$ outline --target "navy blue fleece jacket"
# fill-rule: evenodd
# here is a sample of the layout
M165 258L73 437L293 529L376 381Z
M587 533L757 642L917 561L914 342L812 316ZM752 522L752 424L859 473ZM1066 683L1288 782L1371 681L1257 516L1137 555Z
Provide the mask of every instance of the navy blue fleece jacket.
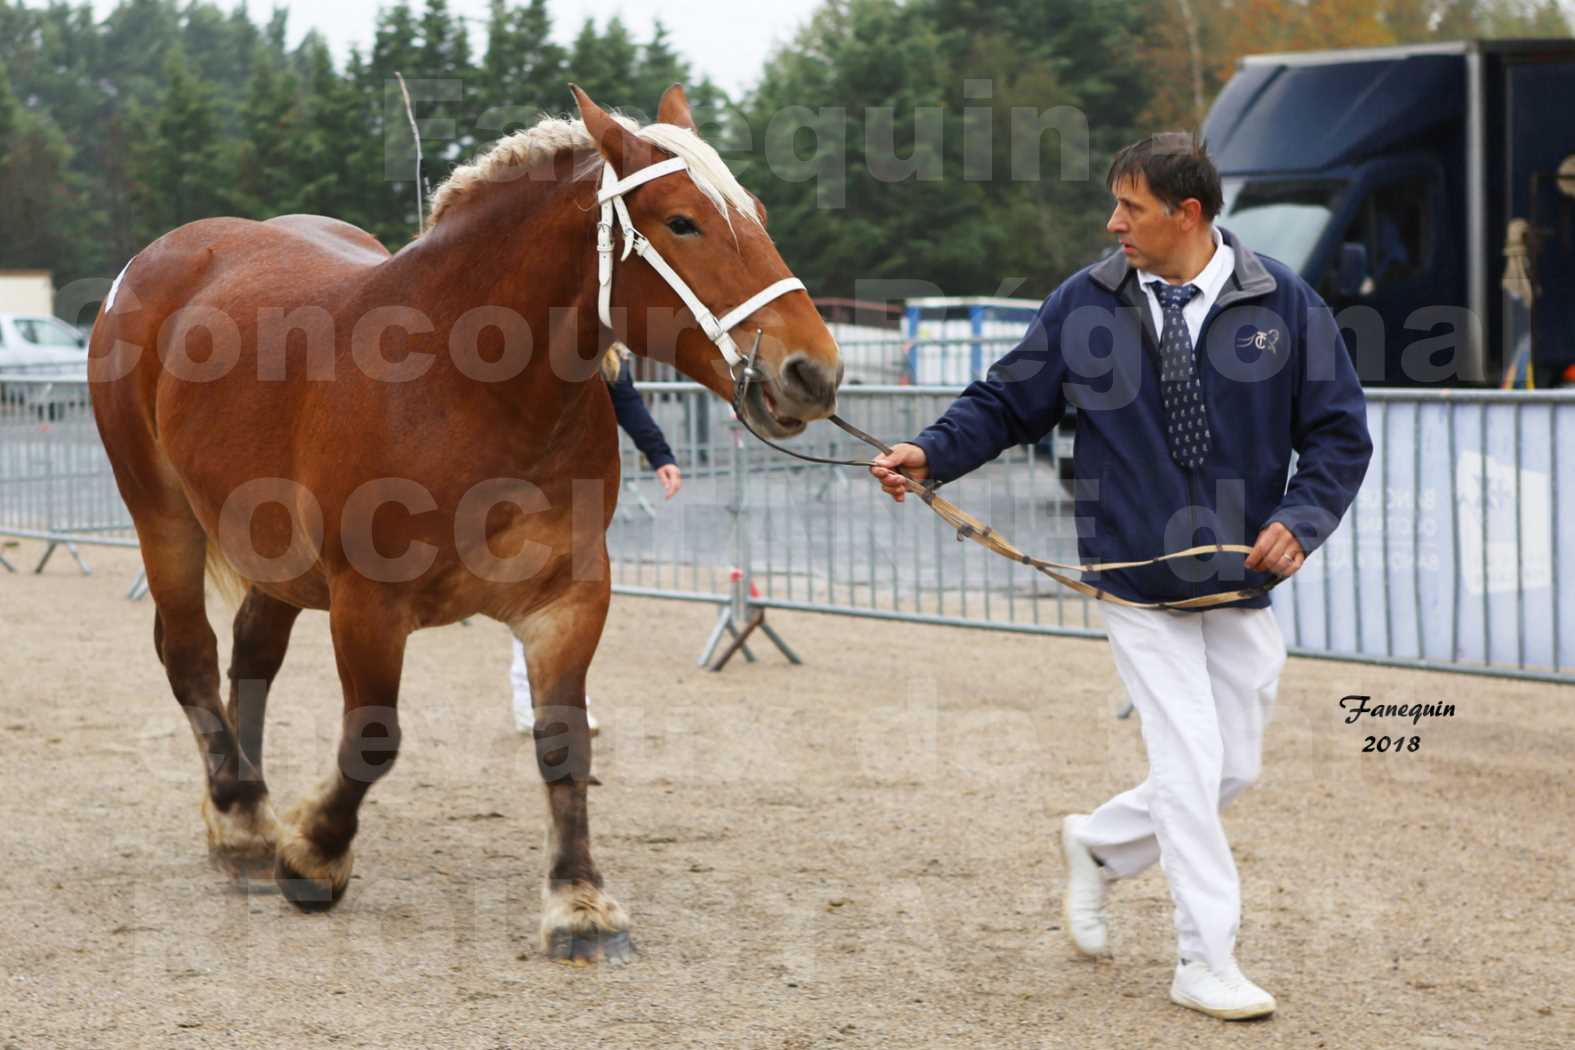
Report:
M659 426L654 420L634 384L631 371L625 366L620 371L616 381L608 383L618 425L627 433L654 470L677 462Z
M986 379L971 384L941 418L912 440L926 452L932 477L947 482L967 473L1014 445L1036 442L1055 427L1071 403L1079 414L1074 456L1076 529L1083 562L1136 560L1215 541L1251 545L1270 522L1283 522L1309 555L1329 536L1355 497L1372 453L1362 390L1332 314L1316 293L1285 265L1252 253L1222 229L1235 254L1235 269L1204 321L1195 351L1212 442L1209 456L1198 469L1182 469L1168 452L1158 370L1157 333L1135 271L1121 253L1076 273L1047 298L1020 344L994 365ZM1270 576L1245 570L1243 555L1222 554L1084 576L1085 580L1132 601L1172 601L1263 584ZM1265 596L1233 604L1252 608L1269 604ZM1296 473L1287 480L1293 449L1298 457Z

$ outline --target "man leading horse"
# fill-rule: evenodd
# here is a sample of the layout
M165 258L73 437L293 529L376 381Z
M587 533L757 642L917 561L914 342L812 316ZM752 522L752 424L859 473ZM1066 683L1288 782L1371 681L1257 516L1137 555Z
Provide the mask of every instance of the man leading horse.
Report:
M1179 958L1169 995L1176 1003L1226 1020L1264 1016L1276 1009L1273 997L1243 974L1235 958L1241 891L1220 811L1259 776L1262 742L1287 652L1266 594L1197 610L1197 599L1214 591L1258 588L1294 573L1333 530L1356 494L1371 455L1363 393L1331 313L1292 269L1254 252L1213 222L1223 202L1219 177L1204 148L1187 134L1152 135L1118 152L1107 179L1115 204L1107 226L1121 250L1072 276L1047 298L1022 342L921 434L878 458L871 470L899 502L911 488L901 475L944 482L964 475L1014 445L1037 441L1057 425L1070 403L1079 410L1074 466L1080 556L1089 563L1134 559L1209 543L1243 544L1253 537L1250 555L1215 554L1156 562L1084 576L1113 600L1100 603L1117 670L1141 718L1150 771L1145 782L1062 824L1066 929L1078 951L1094 956L1107 954L1106 886L1161 862L1174 900Z

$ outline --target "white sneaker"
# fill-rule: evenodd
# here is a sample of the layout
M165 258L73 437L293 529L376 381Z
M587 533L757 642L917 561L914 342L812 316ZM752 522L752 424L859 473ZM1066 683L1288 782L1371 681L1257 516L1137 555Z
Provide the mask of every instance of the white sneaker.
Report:
M519 695L515 697L513 708L514 718L517 732L523 735L528 735L533 732L534 718L534 712L528 694L522 701ZM590 699L587 695L586 702L586 712L589 735L596 737L599 733L599 723L590 707Z
M1106 881L1091 852L1076 838L1075 831L1088 817L1074 814L1063 818L1061 841L1066 865L1066 886L1063 899L1063 915L1065 927L1076 949L1086 956L1108 955L1106 920L1103 909L1106 892Z
M1223 1020L1241 1020L1265 1016L1274 1012L1277 1005L1273 997L1246 977L1232 958L1224 972L1215 972L1200 960L1182 960L1178 963L1170 992L1170 999L1177 1004Z

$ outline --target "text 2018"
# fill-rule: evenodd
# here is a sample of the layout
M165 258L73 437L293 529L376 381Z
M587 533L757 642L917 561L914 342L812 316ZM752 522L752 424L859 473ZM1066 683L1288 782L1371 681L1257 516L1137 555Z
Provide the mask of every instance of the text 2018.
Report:
M1415 752L1419 750L1421 737L1415 736L1408 737L1366 736L1363 752L1373 752L1384 753L1393 751L1398 753L1402 751Z

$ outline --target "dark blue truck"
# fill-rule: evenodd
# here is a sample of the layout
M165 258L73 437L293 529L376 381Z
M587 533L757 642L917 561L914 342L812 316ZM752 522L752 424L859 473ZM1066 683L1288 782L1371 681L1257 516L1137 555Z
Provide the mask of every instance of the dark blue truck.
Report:
M1548 385L1575 381L1575 39L1483 41L1372 49L1259 55L1245 58L1208 113L1202 134L1222 175L1225 206L1219 221L1251 247L1296 268L1337 312L1364 384L1385 386Z

